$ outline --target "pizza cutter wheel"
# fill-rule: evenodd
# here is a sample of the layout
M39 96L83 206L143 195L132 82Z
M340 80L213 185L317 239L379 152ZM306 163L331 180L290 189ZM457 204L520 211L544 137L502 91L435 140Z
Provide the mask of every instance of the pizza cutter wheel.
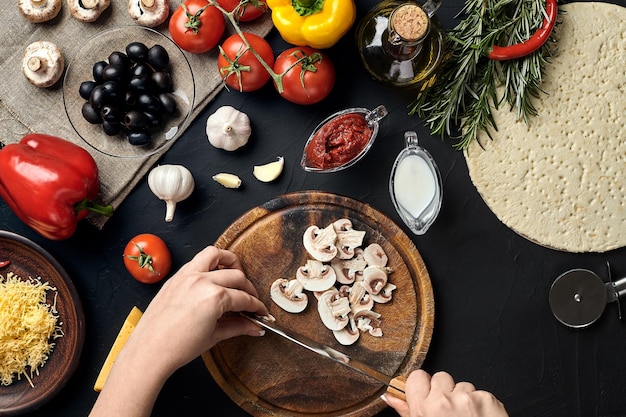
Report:
M584 269L572 269L558 276L550 288L549 297L549 303L553 314L560 322L569 327L576 328L583 328L590 325L600 318L607 304L611 302L617 302L619 318L621 319L621 310L619 304L619 298L626 293L626 277L612 282L609 264L607 262L609 281L605 282L594 272Z

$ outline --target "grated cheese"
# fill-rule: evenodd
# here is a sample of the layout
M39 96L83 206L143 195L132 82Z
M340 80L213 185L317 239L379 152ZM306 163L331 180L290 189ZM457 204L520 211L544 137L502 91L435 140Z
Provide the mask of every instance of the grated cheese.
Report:
M43 283L38 279L23 280L11 272L5 277L0 274L0 385L10 385L15 379L19 380L23 374L33 387L32 377L39 374L39 368L43 367L55 345L54 340L63 336L56 309L56 289L47 283ZM46 294L48 290L55 291L54 303L50 305L46 303Z

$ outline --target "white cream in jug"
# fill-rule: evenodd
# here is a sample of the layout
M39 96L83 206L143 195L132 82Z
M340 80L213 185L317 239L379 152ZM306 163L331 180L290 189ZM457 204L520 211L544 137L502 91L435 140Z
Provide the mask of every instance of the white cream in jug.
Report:
M413 218L418 218L434 198L436 191L436 181L430 168L426 161L421 157L417 155L409 155L401 160L396 169L393 187L397 203L409 213Z

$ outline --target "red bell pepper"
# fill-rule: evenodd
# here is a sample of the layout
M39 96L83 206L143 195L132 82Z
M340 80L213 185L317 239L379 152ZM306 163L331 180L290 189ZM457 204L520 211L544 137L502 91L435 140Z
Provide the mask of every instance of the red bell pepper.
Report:
M79 221L86 217L90 210L108 216L113 214L113 207L97 205L91 201L97 196L100 188L97 165L92 156L83 148L63 139L53 136L35 133L24 136L20 142L7 145L0 150L0 195L19 218L43 236L52 240L63 240L69 238L74 232Z

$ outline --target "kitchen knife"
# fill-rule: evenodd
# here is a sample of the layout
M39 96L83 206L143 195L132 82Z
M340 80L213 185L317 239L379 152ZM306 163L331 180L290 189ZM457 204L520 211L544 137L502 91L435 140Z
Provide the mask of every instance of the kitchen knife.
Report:
M397 377L393 378L376 370L368 365L352 358L345 354L328 346L319 343L305 336L298 334L286 329L267 318L259 316L246 312L241 312L243 316L263 328L268 330L309 350L368 376L386 385L389 393L406 401L405 392L405 377Z

